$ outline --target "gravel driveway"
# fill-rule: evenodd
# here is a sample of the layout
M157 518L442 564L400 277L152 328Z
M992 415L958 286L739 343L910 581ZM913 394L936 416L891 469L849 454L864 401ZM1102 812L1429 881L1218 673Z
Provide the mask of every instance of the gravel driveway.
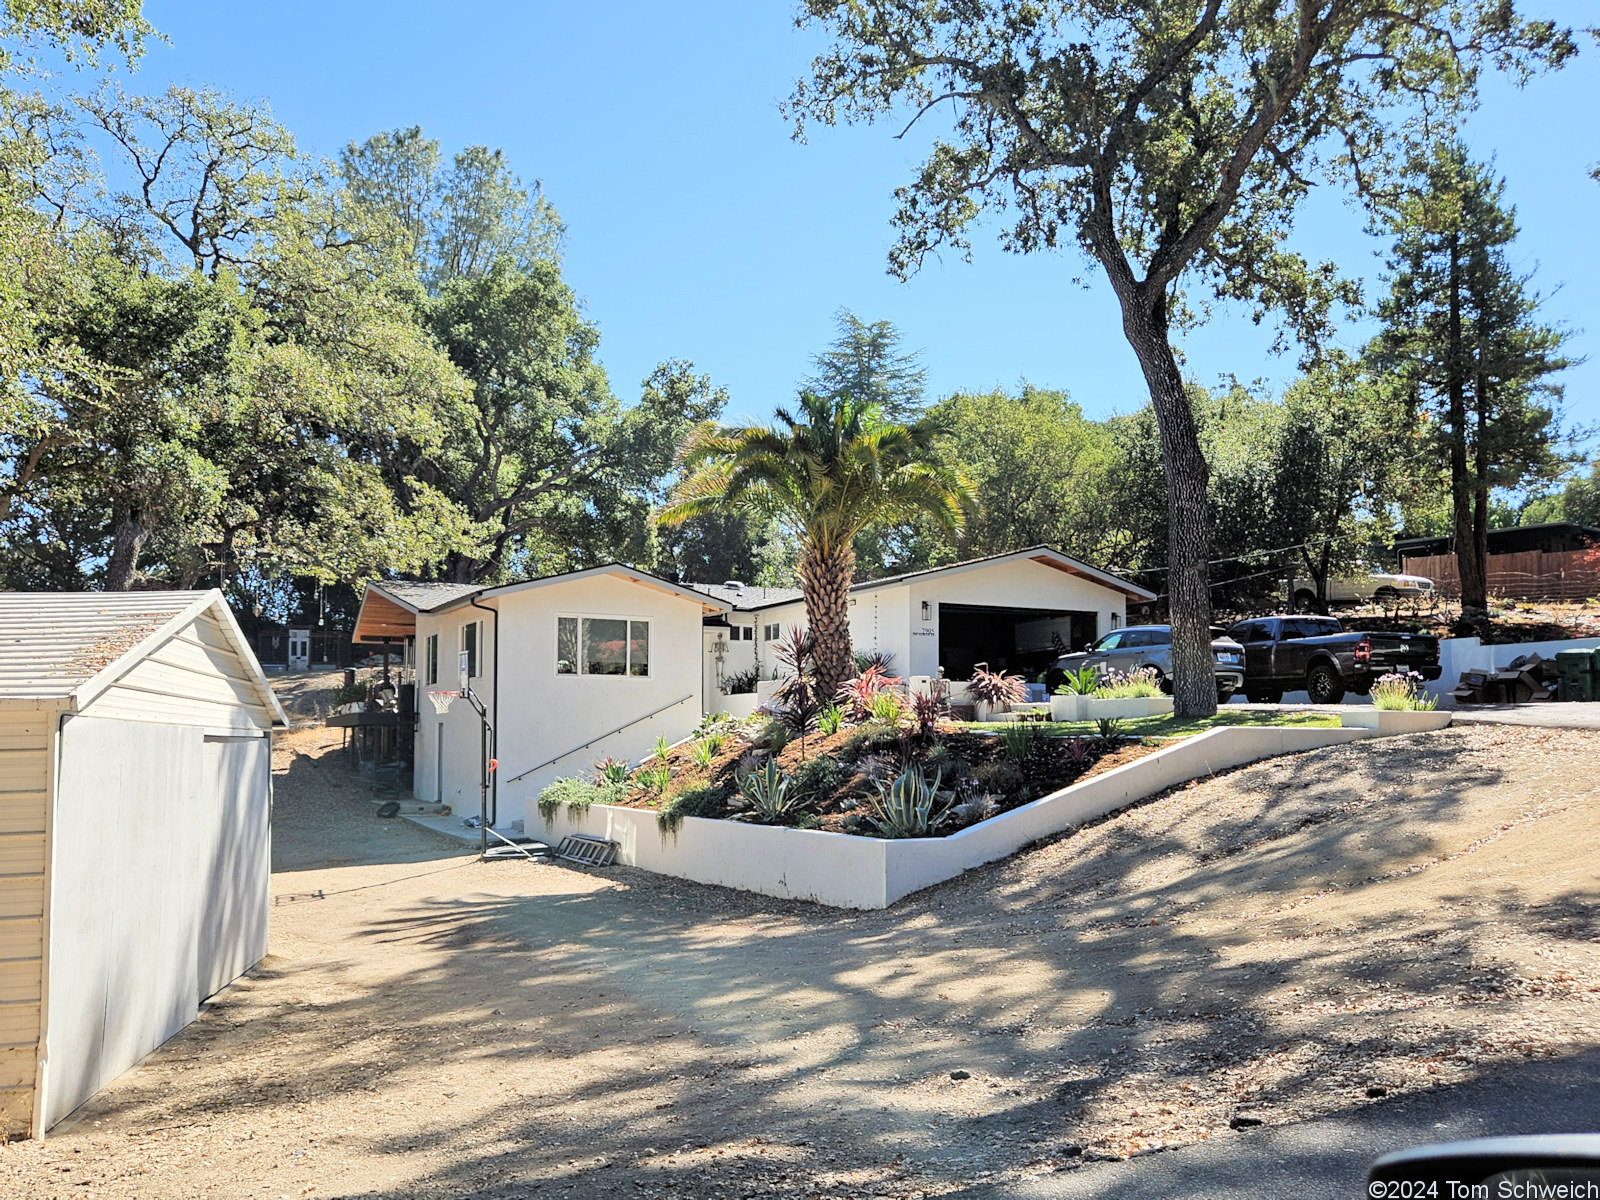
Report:
M0 1195L37 1197L904 1196L983 1192L1190 1143L1263 1136L1233 1125L1342 1114L1377 1120L1396 1097L1600 1045L1599 734L1482 726L1306 753L1219 776L919 895L884 913L843 914L631 872L474 861L434 833L372 817L372 800L341 773L324 730L294 733L278 748L272 958L212 1003L200 1021L84 1107L48 1140L0 1147Z

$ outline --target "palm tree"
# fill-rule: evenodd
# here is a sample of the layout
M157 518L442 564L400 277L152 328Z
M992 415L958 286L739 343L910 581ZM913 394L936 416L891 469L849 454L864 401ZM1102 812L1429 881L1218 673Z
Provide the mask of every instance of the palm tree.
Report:
M934 428L924 422L908 426L887 422L877 406L842 395L824 397L805 390L799 394L799 417L779 408L774 425L726 428L708 422L691 433L680 450L681 481L656 519L667 526L722 509L741 509L777 519L799 542L798 570L809 628L815 640L814 662L820 694L829 697L853 669L848 618L848 592L854 572L853 538L864 529L925 516L956 532L976 503L975 487L961 471L940 464L933 455Z

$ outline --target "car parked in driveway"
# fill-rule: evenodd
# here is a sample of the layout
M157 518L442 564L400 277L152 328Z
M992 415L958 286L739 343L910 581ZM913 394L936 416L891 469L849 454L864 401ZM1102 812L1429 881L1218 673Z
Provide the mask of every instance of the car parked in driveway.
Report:
M1339 704L1348 690L1365 696L1374 681L1389 673L1412 672L1431 682L1441 676L1438 638L1423 634L1345 631L1338 619L1318 616L1282 616L1250 619L1231 627L1228 635L1244 648L1244 690L1251 703L1278 703L1285 692L1305 690L1314 703Z
M1046 692L1053 693L1068 673L1092 666L1103 673L1113 672L1128 674L1141 670L1152 670L1164 691L1171 691L1172 658L1171 630L1169 625L1142 625L1113 631L1100 638L1084 651L1063 655L1053 663L1046 676ZM1226 636L1219 636L1212 641L1219 703L1226 703L1244 683L1243 646Z

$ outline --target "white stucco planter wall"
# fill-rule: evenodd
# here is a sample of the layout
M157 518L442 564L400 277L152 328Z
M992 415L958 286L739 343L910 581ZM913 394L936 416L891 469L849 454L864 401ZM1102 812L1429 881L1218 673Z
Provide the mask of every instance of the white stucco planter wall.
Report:
M725 713L737 720L742 720L750 717L761 700L757 693L726 694L716 693L712 698L708 711L712 713Z
M1136 719L1172 714L1176 703L1172 697L1142 697L1118 699L1102 699L1091 696L1086 698L1084 719L1092 720L1111 719Z
M1059 722L1074 722L1087 720L1086 704L1088 697L1080 694L1057 694L1050 697L1052 720Z
M1304 751L1381 735L1368 728L1225 727L1189 738L1105 774L1074 785L948 837L891 841L837 833L758 826L729 821L686 817L675 838L661 836L654 811L597 805L576 816L563 809L548 826L535 813L528 830L553 844L568 833L589 833L619 842L619 863L690 880L844 908L882 909L909 894L1011 854L1033 841L1068 830L1183 782L1281 754Z
M1341 727L1373 729L1384 735L1394 735L1434 731L1445 728L1451 724L1452 716L1449 711L1426 711L1382 710L1375 708L1366 708L1351 712L1341 713Z

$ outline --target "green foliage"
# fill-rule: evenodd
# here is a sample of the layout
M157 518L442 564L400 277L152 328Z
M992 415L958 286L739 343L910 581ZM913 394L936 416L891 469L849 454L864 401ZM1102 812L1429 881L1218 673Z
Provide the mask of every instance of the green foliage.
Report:
M1009 756L974 767L969 776L978 791L1015 798L1025 797L1027 788L1026 777L1019 763Z
M791 731L785 723L776 719L769 719L758 730L752 740L754 745L764 749L774 756L780 753L788 743L791 737Z
M838 755L840 761L849 764L856 763L865 756L899 752L901 735L898 729L875 724L860 728L851 734L839 748Z
M709 734L694 741L691 745L691 756L695 764L703 768L708 768L718 753L722 750L725 739L721 734Z
M1438 698L1426 696L1424 678L1413 672L1404 672L1387 674L1379 678L1371 687L1371 700L1374 708L1381 710L1400 711L1432 711L1437 708Z
M1098 738L1102 743L1115 743L1124 736L1126 725L1122 719L1114 718L1100 718L1096 723Z
M664 792L671 780L671 768L667 762L658 760L653 765L641 768L634 773L634 782L644 790L658 795Z
M657 814L658 828L664 841L668 836L676 837L684 817L712 816L724 803L727 798L726 789L715 785L701 784L682 788L673 792L663 800Z
M658 735L652 757L657 761L663 763L669 761L672 745L665 735Z
M1097 698L1112 699L1156 698L1164 694L1157 681L1154 670L1148 669L1127 673L1109 671L1102 676L1094 694Z
M1000 735L1008 756L1011 760L1019 763L1026 759L1034 744L1037 732L1033 723L1029 722L1016 721L1003 726Z
M904 705L896 691L885 691L876 692L868 699L865 710L866 718L878 724L892 727L898 726L904 715Z
M791 788L799 802L808 804L825 802L846 783L850 773L834 759L824 755L818 755L801 764L790 778Z
M880 784L864 818L881 838L910 838L930 836L949 810L950 801L939 796L941 780L937 772L931 780L917 767L908 767L888 785Z
M546 825L552 823L563 805L570 811L581 814L594 803L613 803L623 794L624 785L611 782L593 782L576 777L566 777L553 782L540 792L536 801L537 808Z
M819 733L826 737L837 733L844 723L844 710L837 705L832 705L822 711L817 720L817 729Z
M1084 667L1078 670L1066 672L1064 680L1056 689L1057 695L1089 695L1094 693L1099 686L1099 670L1093 667Z
M365 703L369 697L369 686L358 681L347 684L341 684L332 694L330 701L335 709L351 703Z

